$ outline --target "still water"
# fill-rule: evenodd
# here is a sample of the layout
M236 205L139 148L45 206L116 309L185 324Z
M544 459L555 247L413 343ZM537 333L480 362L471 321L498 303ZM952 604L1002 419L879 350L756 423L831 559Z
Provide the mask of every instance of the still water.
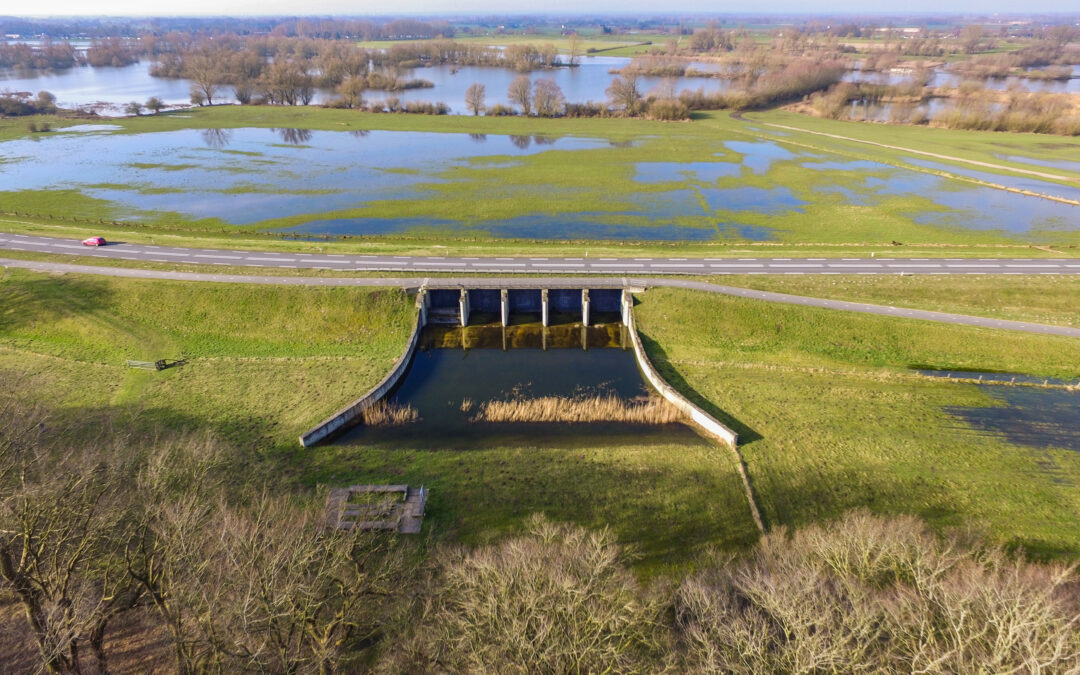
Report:
M505 436L527 433L532 442L569 437L580 438L633 432L647 442L652 439L678 443L679 438L697 444L701 439L685 425L632 425L621 423L584 424L486 423L472 421L479 405L486 401L524 398L610 395L629 400L650 395L631 351L622 348L621 325L613 321L585 328L579 323L562 323L545 329L537 323L512 326L428 327L406 375L387 400L416 409L420 420L403 426L377 428L357 427L340 438L338 444L377 442L389 439L416 440L428 438L439 443L473 442L488 445Z
M100 114L122 114L123 106L132 101L143 102L155 95L170 105L184 105L190 102L190 81L182 79L155 78L150 75L151 62L145 61L121 67L79 67L53 72L0 69L0 90L35 92L46 90L54 93L61 108L101 104ZM364 97L369 101L383 101L392 96L404 101L446 102L454 114L468 114L465 104L465 91L473 83L485 85L487 105L508 104L507 92L510 82L521 73L509 69L490 67L441 65L402 71L402 79L421 79L431 81L435 87L392 92L369 90ZM631 61L627 57L583 57L579 67L536 71L529 74L532 79L551 78L561 88L568 102L607 101L606 90L616 76L609 71L621 69ZM729 87L728 81L709 78L669 78L641 77L638 86L644 92L675 94L685 89L703 89L707 92L723 91ZM332 91L320 90L313 103L325 102L336 97ZM233 102L231 89L224 85L219 92L221 102Z

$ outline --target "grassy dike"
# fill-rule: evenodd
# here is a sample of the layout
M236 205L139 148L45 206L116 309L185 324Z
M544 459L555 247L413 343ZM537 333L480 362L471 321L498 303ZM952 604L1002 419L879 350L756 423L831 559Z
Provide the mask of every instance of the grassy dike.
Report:
M998 542L1025 548L1035 556L1080 556L1080 501L1075 486L1080 479L1080 455L1070 450L1017 447L998 437L978 434L942 410L946 406L1001 406L974 385L941 382L911 375L911 365L972 370L999 370L1073 379L1080 377L1080 341L775 305L673 289L654 289L643 295L637 310L638 325L654 363L669 381L740 432L741 447L767 526L798 526L833 517L852 507L866 506L880 513L912 513L939 527L974 527Z
M128 423L210 431L237 449L245 465L235 480L257 481L285 489L366 481L422 482L434 491L428 517L433 534L472 544L516 531L533 512L591 527L611 526L621 541L640 552L639 569L648 575L686 568L707 548L741 549L757 539L729 453L687 432L658 438L625 434L548 434L509 430L490 439L363 441L299 450L296 435L376 382L399 355L411 326L412 304L401 291L244 286L45 275L10 269L0 279L0 377L22 394L98 425ZM1048 556L1080 555L1080 538L1074 528L1080 506L1073 486L1080 477L1080 457L1069 451L1021 449L996 438L977 435L940 410L945 405L994 405L975 387L910 376L906 369L913 363L960 369L985 368L1076 379L1080 341L771 305L680 290L653 289L641 296L637 317L651 357L674 385L738 430L757 497L769 526L807 524L861 505L883 512L914 512L939 527L975 525L995 539ZM158 373L126 369L123 359L189 358L187 365Z
M295 446L298 433L375 384L400 355L412 326L413 304L401 290L295 288L116 279L75 275L52 276L11 270L0 277L0 373L22 393L75 414L106 419L137 413L143 423L208 429L238 447L264 454ZM147 360L182 357L189 361L181 367L155 373L125 368L125 359Z
M404 348L414 315L413 303L399 290L297 288L115 279L82 275L45 275L11 269L0 276L0 381L15 383L15 392L94 426L136 424L146 428L204 429L233 445L243 464L231 480L260 482L284 490L359 482L425 483L432 491L428 520L434 537L476 543L516 531L533 512L598 528L610 525L623 542L640 553L640 569L648 574L683 567L709 545L735 549L753 544L757 536L729 453L685 430L669 440L623 432L599 434L555 433L539 441L529 430L511 431L492 439L442 442L433 447L430 439L379 444L359 442L299 449L297 435L379 381ZM189 359L184 366L155 373L125 368L123 360L181 357Z

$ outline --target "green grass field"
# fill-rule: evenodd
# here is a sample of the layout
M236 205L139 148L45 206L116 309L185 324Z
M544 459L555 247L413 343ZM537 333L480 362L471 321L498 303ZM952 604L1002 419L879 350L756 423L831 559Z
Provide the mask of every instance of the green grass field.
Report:
M751 544L756 535L730 454L684 430L670 440L631 434L566 435L538 443L531 434L507 434L478 447L475 442L366 445L358 442L300 450L297 436L367 390L387 372L404 347L413 315L412 304L401 291L269 287L112 279L75 275L51 276L11 270L0 279L0 379L18 384L14 392L90 424L135 424L147 429L207 430L231 444L241 458L230 480L264 482L276 489L306 489L314 485L365 482L423 483L433 490L430 518L435 536L474 543L513 531L535 511L595 527L610 526L641 554L640 569L650 573L686 565L708 545L738 548ZM127 369L123 360L183 357L188 363L161 372Z
M652 33L620 34L607 35L592 31L581 31L579 47L583 55L590 50L605 56L632 56L639 53L647 52L650 47L663 46L669 39L680 39L679 36ZM450 39L456 42L495 46L524 45L534 45L538 47L549 44L553 45L562 53L570 53L570 39L556 31L546 31L533 34L519 33L501 34L495 33L473 34L461 33ZM396 44L421 44L438 40L376 40L372 41L359 41L358 46L368 49L385 49Z
M738 550L755 537L730 454L688 433L664 437L618 434L545 436L508 432L486 442L354 440L307 450L297 448L297 434L370 387L391 365L404 345L413 309L401 291L268 287L106 279L76 275L50 276L11 270L0 280L0 373L21 394L88 422L208 430L234 446L242 459L234 480L265 482L282 490L354 482L416 482L433 489L429 520L436 535L474 544L513 531L534 511L593 527L608 524L641 554L639 569L649 575L686 567L709 545ZM907 370L914 364L964 370L999 370L1070 379L1080 378L1080 341L787 307L674 290L651 290L639 298L639 324L653 359L673 384L737 428L760 506L770 526L810 523L860 505L884 512L914 512L939 527L973 525L1006 544L1024 546L1040 557L1080 554L1080 539L1072 527L1080 511L1074 487L1080 473L1076 452L1016 447L996 437L975 434L941 407L993 405L976 386L929 380ZM1040 293L1050 298L1031 311L1064 313L1066 290L1032 280L1012 297L1017 304ZM126 369L123 359L188 358L184 366L159 372ZM986 288L956 294L977 302Z
M72 275L50 276L11 270L0 277L0 367L6 380L26 382L26 394L73 409L143 411L145 421L208 428L235 443L267 452L288 445L303 431L373 386L398 358L411 328L413 305L400 290L308 289L127 280ZM148 360L186 357L186 365L157 373L125 368L125 359Z
M740 432L741 448L767 525L801 525L834 516L861 505L882 513L913 513L938 527L971 527L1006 545L1023 547L1034 555L1074 557L1080 553L1080 504L1075 487L1080 479L1080 456L1075 451L1014 446L994 435L980 435L942 410L946 406L1001 406L974 385L943 382L911 373L912 366L965 370L996 370L1075 380L1080 378L1080 341L784 306L669 289L646 292L637 308L639 329L662 375Z

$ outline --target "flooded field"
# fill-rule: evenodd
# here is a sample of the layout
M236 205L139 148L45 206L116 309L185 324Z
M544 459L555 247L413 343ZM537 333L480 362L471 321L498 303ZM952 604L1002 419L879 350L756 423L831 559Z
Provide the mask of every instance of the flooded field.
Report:
M300 238L336 236L446 236L548 240L618 240L641 241L774 240L786 233L820 240L821 222L844 223L829 210L890 204L909 224L953 231L991 232L1022 237L1035 233L1072 233L1080 229L1077 207L869 161L794 148L777 141L704 138L674 153L667 138L647 137L628 143L599 138L392 131L327 131L287 128L194 129L133 134L111 125L79 125L66 131L0 143L0 201L15 212L22 193L73 192L110 208L116 219L191 222L265 230ZM1041 193L1080 199L1080 190L1031 178L1014 178L912 158L914 165Z
M76 67L60 71L40 72L22 72L11 69L0 69L0 90L35 92L48 89L63 108L100 104L102 114L122 114L123 105L131 101L143 102L151 96L157 96L169 105L185 105L189 103L190 80L159 78L150 75L151 62L145 61L121 67ZM364 95L368 101L384 100L392 95L402 101L444 102L449 105L453 114L470 114L465 105L465 91L473 83L485 85L487 105L509 105L507 93L510 82L521 73L511 69L489 67L440 65L402 70L399 77L406 80L417 79L430 81L434 86L393 92L369 90ZM630 64L630 59L621 57L585 56L577 67L536 71L530 74L532 79L553 78L569 102L606 101L605 90L616 76L610 72ZM730 85L729 81L710 78L671 78L643 77L638 80L641 92L678 93L685 89L713 92L726 90ZM312 103L323 103L336 97L333 91L319 90ZM223 101L232 101L232 92L224 86L220 94Z

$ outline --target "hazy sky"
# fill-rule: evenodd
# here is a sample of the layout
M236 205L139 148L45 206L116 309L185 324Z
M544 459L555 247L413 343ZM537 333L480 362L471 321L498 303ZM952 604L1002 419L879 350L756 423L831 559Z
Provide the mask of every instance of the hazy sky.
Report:
M816 3L796 0L760 0L754 3L708 0L674 0L660 5L653 0L479 0L340 0L184 0L176 3L150 5L144 0L6 0L0 4L0 14L25 16L66 15L297 15L331 14L342 15L410 14L463 14L475 12L506 14L541 13L606 13L655 15L688 12L715 14L734 13L854 13L858 14L947 13L1077 13L1080 4L1075 0L1029 0L1021 4L1011 0L896 0L892 2L868 2L864 0L822 0Z

